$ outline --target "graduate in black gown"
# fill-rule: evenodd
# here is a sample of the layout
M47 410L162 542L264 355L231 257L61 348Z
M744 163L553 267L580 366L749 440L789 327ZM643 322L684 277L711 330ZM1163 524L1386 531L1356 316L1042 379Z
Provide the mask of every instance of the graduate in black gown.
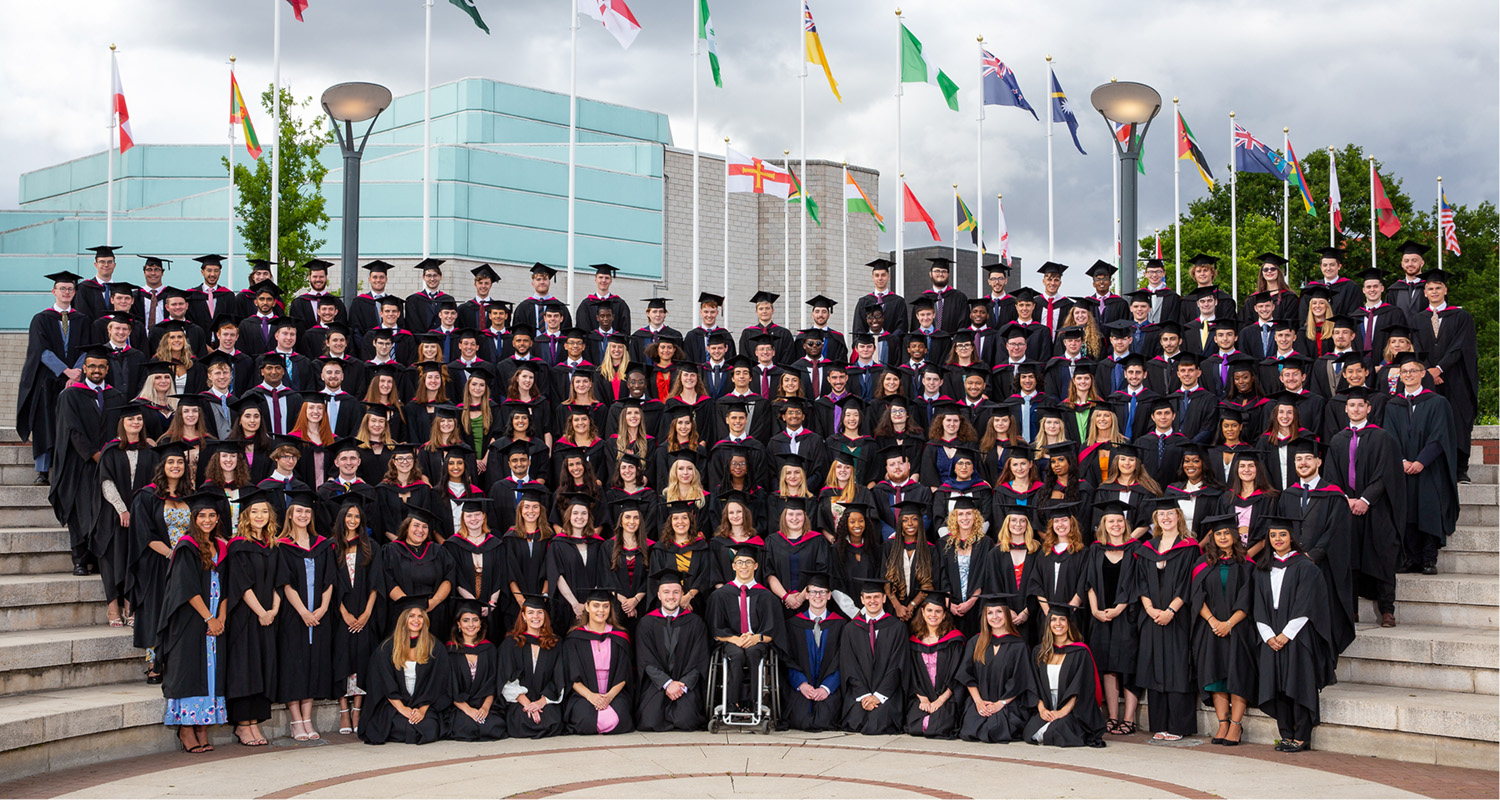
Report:
M271 697L276 691L277 668L276 645L276 622L283 608L283 597L279 589L283 562L276 551L278 527L268 493L262 490L251 490L240 495L240 517L236 534L230 541L225 560L228 611L226 652L229 660L226 678L228 716L241 743L251 746L264 746L268 741L258 727L271 717Z
M1319 691L1336 681L1326 583L1313 561L1305 556L1293 533L1294 523L1277 517L1270 521L1268 534L1269 552L1258 562L1254 580L1254 622L1260 644L1257 653L1258 681L1255 702L1261 711L1276 719L1281 737L1275 749L1284 752L1298 752L1308 749L1312 729L1320 722Z
M1395 441L1403 469L1407 502L1405 520L1397 520L1403 535L1404 562L1402 571L1435 575L1438 552L1455 528L1458 512L1459 453L1466 445L1452 405L1443 395L1422 387L1427 361L1436 359L1437 353L1421 360L1414 354L1403 354L1397 359L1401 386L1385 408L1383 426Z
M1341 490L1349 504L1349 564L1354 595L1375 600L1382 627L1395 627L1395 569L1401 559L1401 531L1407 516L1407 505L1419 503L1421 498L1408 498L1399 445L1389 432L1370 421L1373 391L1362 387L1350 387L1345 407L1350 425L1331 437L1324 465L1324 477Z
M445 540L443 546L453 566L453 597L457 600L472 600L477 601L488 631L495 626L507 627L514 614L515 605L509 588L510 584L502 538L492 534L489 523L490 499L476 496L468 496L460 502L462 509L456 534Z
M364 672L385 628L376 613L380 606L378 586L381 573L380 560L384 548L372 539L373 530L366 521L366 509L372 506L362 495L351 492L340 496L340 505L333 518L331 554L334 566L334 600L337 609L333 619L333 695L339 698L340 734L352 734L359 726L364 698Z
M561 653L559 637L553 632L548 615L546 597L526 593L520 600L520 611L511 629L499 646L500 669L499 678L501 694L505 701L504 713L510 737L538 739L563 733L562 698L564 692L558 667Z
M786 639L783 602L769 588L757 582L755 576L763 555L760 548L749 544L735 548L731 565L735 575L709 595L706 614L709 633L718 644L726 660L727 687L723 711L729 713L753 711L761 700L753 694L761 665L773 648L782 648ZM746 697L742 687L748 683L753 696Z
M277 683L273 701L286 704L291 720L291 733L298 742L322 738L313 727L312 700L333 699L332 646L334 619L331 615L335 585L332 540L316 533L313 513L318 497L310 491L294 491L286 493L287 509L279 534L276 550L281 561L276 587L284 596L283 613L279 615L277 629Z
M451 682L451 706L447 712L444 727L449 738L461 741L480 741L504 739L508 733L501 695L499 651L486 635L486 617L478 601L461 600L456 604L454 633L448 644L448 664Z
M562 641L559 666L560 682L568 691L563 701L563 717L567 732L580 735L629 733L634 729L632 656L629 636L618 623L614 610L612 593L608 588L579 587L583 594L585 614Z
M1028 722L1023 735L1028 742L1063 747L1104 747L1105 722L1099 706L1100 682L1091 652L1080 640L1077 628L1072 621L1072 614L1078 610L1071 606L1053 604L1046 618L1046 630L1033 658L1037 698L1037 714Z
M803 576L807 605L804 610L786 620L787 634L785 649L788 655L787 676L789 692L784 694L783 706L786 710L786 722L791 729L814 732L838 729L842 708L840 694L842 681L838 660L840 638L848 621L831 606L835 581L825 573L808 573Z
M605 541L594 533L595 524L591 498L584 493L572 493L563 501L563 519L548 547L546 562L547 581L552 602L551 617L562 627L570 628L581 615L583 589L608 585L608 559Z
M146 441L144 430L144 404L129 403L116 408L120 418L118 426L119 437L107 442L99 454L99 474L103 501L92 539L93 553L100 572L111 625L131 619L137 611L127 590L134 582L131 576L131 551L128 521L133 497L152 480L156 463L156 454Z
M636 705L637 729L645 731L696 731L704 726L709 657L708 630L703 617L680 607L684 590L681 575L674 570L665 570L654 576L657 590L658 607L640 619L634 633L638 694Z
M178 737L185 751L198 754L215 749L208 743L207 726L226 723L227 713L224 692L227 660L221 642L227 615L224 601L221 566L228 546L216 506L221 497L217 491L196 494L188 499L194 524L178 541L167 569L158 639L158 664L163 673L162 693L166 699L165 724L178 727Z
M1139 618L1141 611L1137 571L1142 562L1136 552L1139 543L1130 537L1128 518L1129 507L1117 501L1108 501L1100 511L1101 521L1094 541L1085 551L1079 590L1085 601L1083 606L1091 616L1086 640L1102 679L1103 701L1108 732L1116 736L1136 733L1139 692L1134 682L1140 637Z
M98 455L106 442L115 437L117 412L110 410L123 404L125 399L120 391L105 384L109 366L109 347L102 345L83 348L82 373L78 379L67 383L55 400L56 427L50 475L51 486L47 497L59 520L68 528L74 575L84 575L96 569L92 540L102 505Z
M1331 612L1335 650L1341 653L1355 638L1354 620L1356 603L1351 566L1350 537L1353 517L1348 496L1336 485L1323 479L1325 445L1311 438L1295 440L1291 446L1291 463L1295 477L1279 497L1275 515L1298 521L1300 536L1306 548L1306 553L1319 567L1329 584L1330 597L1337 605Z
M1256 694L1256 639L1253 629L1252 610L1254 565L1245 556L1246 549L1238 537L1234 515L1220 515L1204 520L1207 539L1203 544L1204 559L1195 569L1191 587L1192 629L1192 652L1203 703L1214 707L1218 727L1211 743L1229 746L1239 745L1243 734L1242 720L1250 698Z
M906 669L906 697L905 731L910 735L941 739L956 739L959 733L959 715L963 707L963 685L958 678L961 666L969 654L964 635L954 627L954 620L948 609L949 597L945 592L935 591L928 594L913 617Z
M1199 545L1187 530L1175 499L1165 498L1154 503L1150 515L1150 534L1141 540L1136 552L1141 561L1137 565L1137 593L1143 606L1138 625L1140 636L1135 682L1148 692L1149 721L1156 740L1175 741L1197 732L1197 691L1191 663L1191 610L1189 606L1192 570L1202 557Z
M433 634L427 611L427 597L407 594L396 604L394 610L394 631L373 653L365 675L367 681L366 712L359 731L366 744L380 745L392 742L421 745L440 740L444 735L443 719L451 703L451 680L448 649Z
M1031 649L1013 625L1010 607L1011 596L1004 593L986 593L979 598L983 622L980 631L964 648L957 678L966 691L959 736L967 741L1002 743L1020 740L1038 701Z
M845 731L876 735L902 733L905 711L904 692L909 636L907 624L885 610L886 598L884 578L863 580L859 594L861 610L845 627L840 637L839 666L842 682L843 708L842 727Z
M448 618L445 605L451 591L453 567L447 552L430 538L436 522L435 516L425 509L414 506L406 506L406 517L399 526L397 540L383 547L381 563L381 593L385 602L397 604L406 596L422 596L427 602L426 612L433 618L433 626ZM386 615L387 627L393 631L400 623L394 615Z

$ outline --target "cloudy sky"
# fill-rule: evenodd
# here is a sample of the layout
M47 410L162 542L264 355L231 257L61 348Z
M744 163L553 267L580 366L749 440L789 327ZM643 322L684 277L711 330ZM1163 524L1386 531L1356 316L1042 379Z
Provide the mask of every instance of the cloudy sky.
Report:
M1079 117L1086 157L1075 152L1064 126L1056 126L1054 144L1058 260L1085 264L1108 255L1112 244L1111 159L1106 125L1088 104L1090 90L1113 77L1147 83L1180 106L1217 172L1228 162L1228 111L1259 138L1277 144L1285 124L1299 153L1349 142L1361 143L1418 192L1442 174L1451 201L1497 200L1497 60L1500 20L1493 0L1321 0L1300 3L1236 0L900 0L908 25L960 87L961 113L949 112L934 87L908 84L903 102L903 171L944 232L951 227L951 183L974 205L978 64L975 35L1017 73L1024 93L1045 120L1047 54ZM0 208L15 207L20 173L95 152L106 143L109 43L116 42L135 135L143 143L224 142L227 57L235 54L242 86L261 87L271 80L272 8L285 0L71 0L67 3L11 3L0 36L0 109ZM739 150L759 154L797 153L801 0L717 0L713 3L725 89L701 85L701 141L712 148L730 135ZM836 104L816 67L807 84L808 157L847 160L896 174L894 88L897 34L894 0L813 0L813 11L844 100ZM380 81L398 94L422 90L422 0L311 0L304 24L284 10L282 79L302 97L344 80ZM566 92L570 0L475 0L494 34L486 36L446 0L434 0L433 82L475 75ZM677 145L691 146L691 5L688 0L630 0L643 31L628 53L591 20L579 31L579 94L668 113ZM1004 193L1013 251L1037 264L1047 254L1046 125L1013 108L989 107L984 132L986 223L992 224L994 195ZM1141 201L1141 232L1169 224L1172 213L1170 108L1149 135ZM1202 181L1189 173L1182 178L1184 204L1203 193ZM908 246L928 238L918 225L908 227Z

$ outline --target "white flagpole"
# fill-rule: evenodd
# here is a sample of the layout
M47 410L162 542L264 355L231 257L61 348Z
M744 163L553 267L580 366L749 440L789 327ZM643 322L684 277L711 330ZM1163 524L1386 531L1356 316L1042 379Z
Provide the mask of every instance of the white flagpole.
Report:
M1054 79L1052 68L1052 57L1049 53L1046 57L1048 73L1048 83L1046 89L1046 93L1049 99L1048 108L1049 119L1046 124L1047 164L1048 229L1048 261L1053 260L1055 245L1053 172L1053 157L1052 144L1054 121L1054 105L1056 100L1053 96L1052 88ZM1117 190L1114 195L1119 195Z
M1231 188L1231 264L1232 284L1237 286L1238 257L1237 234L1237 173L1235 167L1234 144L1235 112L1231 111L1229 115L1230 119L1230 160L1229 164Z
M577 34L579 27L577 6L574 0L564 0L568 7L570 20L570 112L568 162L568 223L566 253L568 277L567 296L567 306L572 309L575 286L576 178L577 110L578 106L576 74L577 48ZM695 124L696 128L696 79L695 75ZM694 186L696 195L696 154L695 150L695 175Z
M847 201L844 201L842 212L843 221L842 242L842 266L843 288L841 302L844 308L843 317L843 328L846 332L851 330L849 324L850 304L848 300L849 293L848 282L848 218ZM848 186L848 164L846 159L843 163L843 185Z
M781 299L783 306L783 326L790 327L791 321L790 307L792 297L791 293L790 222L789 214L790 202L784 202L784 292ZM784 149L784 156L783 165L784 169L790 170L789 149Z
M895 187L896 213L896 241L895 245L896 279L894 290L898 296L905 292L904 277L904 199L905 195L904 174L902 167L901 101L903 93L902 50L904 43L902 29L901 8L894 10L898 21L897 37L898 41L897 76L895 95L896 121L896 153L898 182Z
M110 47L111 68L109 98L109 121L107 134L108 138L106 150L107 177L106 244L112 244L113 216L114 195L113 191L114 173L114 156L117 122L114 96L115 92L114 77L117 72L116 45L112 43Z
M730 262L729 221L730 207L730 195L728 183L730 159L729 153L730 137L726 136L724 140L725 150L724 163L725 167L724 180L724 197L723 244L724 255L723 264L723 294L725 301L720 305L719 325L727 328ZM696 296L692 302L698 302Z
M1437 201L1437 213L1438 227L1437 231L1438 259L1437 266L1440 271L1442 269L1444 250L1446 249L1445 228L1442 219L1442 178L1440 175L1437 179L1438 198Z
M226 254L223 264L220 286L232 286L232 266L234 250L235 204L235 126L231 120L229 125L228 160L228 190L227 237ZM236 57L232 54L229 60L232 83L234 82L234 72Z
M693 153L692 158L693 183L692 188L693 197L692 244L692 304L696 304L700 291L700 166L699 87L700 41L702 3L693 0L692 37L693 44L692 57Z
M1283 185L1283 250L1282 257L1289 260L1289 180L1284 180ZM1284 125L1283 129L1284 137L1283 153L1287 158L1290 164L1289 128Z
M800 167L799 180L802 192L802 198L799 207L800 240L799 244L800 262L799 311L799 329L805 329L807 325L807 233L808 207L810 192L808 185L806 133L806 84L808 73L805 41L799 39L799 49L803 52L800 61L799 88L799 133ZM797 28L799 36L805 39L802 3L798 1Z
M431 197L432 191L430 161L431 131L431 64L432 14L433 0L423 0L425 23L424 63L423 188L423 204L422 255L424 259L430 257L431 219Z
M1112 253L1112 261L1116 267L1120 266L1121 259L1120 210L1119 194L1120 172L1121 159L1116 140L1111 142L1111 147L1113 158L1113 166L1112 170L1113 186L1112 198L1113 204L1113 220L1111 237L1113 242Z
M1177 144L1181 137L1181 120L1178 108L1178 98L1174 96L1174 133L1172 146L1173 150L1172 154L1174 165L1174 218L1173 223L1174 239L1175 291L1180 293L1181 287L1180 211L1181 207L1180 194L1180 169L1181 161L1177 156Z
M280 168L280 138L282 114L280 92L280 68L282 0L270 0L273 7L273 82L274 112L272 145L273 151L271 201L271 239L269 248L273 282L279 280L279 190Z
M983 145L982 126L985 116L985 108L983 92L983 35L976 36L980 56L979 77L979 94L978 113L976 125L976 206L973 210L976 227L976 238L980 244L976 247L976 297L981 295L985 289L984 266L983 258L984 252L984 241L982 224L983 214Z
M997 192L996 210L997 214L997 264L1005 265L1006 249L1008 232L1003 223L1004 214L1002 201L1004 196ZM978 287L976 296L989 296L990 292L987 284ZM1004 274L1006 290L1001 294L1008 292L1009 274ZM994 320L990 320L990 324L994 325Z
M952 274L956 283L957 278L959 225L958 210L958 201L959 197L958 188L958 183L952 184L954 201L953 230L952 248L953 270Z
M1329 146L1330 191L1336 179L1336 165L1335 148ZM1336 247L1336 224L1332 207L1330 206L1329 214L1330 230L1329 247Z
M1371 246L1371 269L1378 268L1377 261L1377 241L1376 237L1377 229L1377 213L1375 205L1375 195L1376 173L1374 163L1374 157L1370 155L1369 159L1371 232L1370 242Z

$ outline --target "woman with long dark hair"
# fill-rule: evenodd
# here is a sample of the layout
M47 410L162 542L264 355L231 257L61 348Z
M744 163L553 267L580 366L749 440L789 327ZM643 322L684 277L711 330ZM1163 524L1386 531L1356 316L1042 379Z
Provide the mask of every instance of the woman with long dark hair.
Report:
M476 601L462 600L457 604L456 619L452 636L448 643L452 704L446 716L444 728L450 738L460 741L489 741L507 738L506 717L499 708L504 702L499 696L499 651L486 637L486 616Z
M633 626L644 615L645 609L648 561L650 549L654 543L647 537L643 506L639 501L627 499L620 501L615 510L616 520L612 536L605 548L609 554L607 567L626 628L633 632Z
M966 741L1001 743L1020 740L1037 702L1034 671L1030 662L1031 650L1014 626L1009 603L1013 597L1002 593L988 593L980 596L983 625L964 650L957 679L967 690L959 735Z
M1312 728L1320 723L1320 690L1335 681L1334 670L1337 655L1333 649L1327 583L1317 565L1306 555L1293 535L1293 522L1277 518L1268 522L1267 541L1270 553L1258 560L1254 580L1254 620L1260 644L1257 651L1258 680L1256 702L1261 711L1276 719L1281 737L1276 749L1282 752L1300 752L1308 749Z
M106 443L99 453L99 479L104 500L91 543L103 583L109 624L117 628L134 622L135 610L126 587L135 588L131 573L130 521L132 500L151 480L157 462L156 453L146 441L144 429L145 407L136 401L120 406L116 438Z
M551 627L546 608L546 597L527 593L520 601L521 611L499 648L499 686L504 701L506 725L510 737L538 739L563 733L562 700L565 691L559 680L560 640Z
M939 739L957 739L959 714L962 709L962 701L958 696L962 686L958 674L967 654L964 635L955 629L948 608L950 600L946 592L934 591L927 594L910 622L911 634L906 668L907 682L907 704L904 729L910 735Z
M885 575L887 600L898 618L909 623L928 592L936 590L937 569L933 546L928 542L924 531L922 519L927 507L920 501L908 500L897 504L897 532L887 543L885 551Z
M1091 617L1086 639L1102 678L1102 696L1108 733L1115 735L1130 735L1137 731L1136 718L1139 700L1133 680L1139 648L1138 617L1141 603L1137 592L1137 570L1140 562L1135 553L1136 540L1132 538L1127 517L1129 509L1122 503L1111 500L1101 512L1101 520L1093 542L1085 551L1080 591L1086 598L1085 606Z
M1211 743L1230 746L1239 745L1243 734L1242 720L1250 699L1256 694L1256 637L1253 631L1252 611L1254 583L1253 563L1247 560L1245 547L1238 537L1236 521L1232 515L1219 515L1203 521L1208 534L1203 544L1204 559L1195 570L1191 586L1193 660L1203 701L1214 708L1219 725Z
M164 675L162 687L166 701L165 724L178 727L178 738L186 752L201 753L214 750L208 739L206 726L223 724L228 720L224 694L227 662L222 640L226 621L221 568L228 544L218 515L218 492L205 492L187 498L193 519L190 530L176 542L166 576L160 620L158 660Z
M430 511L416 507L407 507L405 519L400 523L397 539L385 547L381 561L382 571L381 580L382 594L388 603L399 604L406 597L422 597L425 601L425 611L435 625L448 619L445 604L452 591L453 565L448 553L431 538L437 521ZM390 619L391 624L399 625L400 620Z
M1237 521L1239 535L1247 550L1247 557L1254 560L1264 548L1266 518L1274 514L1280 493L1270 485L1261 463L1261 452L1251 450L1235 454L1228 488L1220 498L1217 514L1233 514Z
M166 570L177 542L189 529L190 511L184 498L193 493L193 484L188 469L185 448L181 443L166 443L153 448L157 460L151 482L137 491L132 501L130 515L131 584L127 579L126 592L136 613L136 625L132 635L135 647L147 649L147 683L161 683L154 656Z
M269 742L258 726L271 718L271 696L276 692L277 666L275 625L283 606L283 595L276 589L281 585L282 559L277 551L279 527L268 491L258 489L240 494L241 511L236 534L229 544L224 563L226 573L228 614L226 625L229 662L226 677L226 692L229 721L235 725L235 734L241 745L264 746Z
M1034 663L1037 693L1036 714L1027 724L1024 735L1027 740L1041 744L1063 747L1104 747L1105 723L1098 705L1100 684L1093 657L1088 647L1082 643L1072 615L1080 609L1055 603L1046 617L1047 624L1040 643L1035 650Z
M384 549L373 541L365 517L367 505L361 495L350 492L339 497L340 506L334 516L331 536L335 581L335 601L338 613L333 623L333 659L334 695L339 698L340 734L352 734L359 728L365 692L363 675L379 642L379 633L385 626L375 617L378 606L378 582L382 573L379 560Z
M295 491L286 493L287 508L279 533L277 551L282 561L276 584L285 598L286 613L281 615L277 639L277 681L273 700L286 704L291 720L291 730L294 740L304 741L322 738L313 727L313 700L333 699L332 639L333 623L329 616L333 603L335 575L331 540L318 534L315 529L314 510L318 497L311 492Z
M447 662L448 650L433 634L425 600L422 596L406 596L396 603L393 632L372 655L367 672L367 711L359 732L365 743L377 745L393 742L421 745L440 740L443 732L442 719L451 703L451 676Z

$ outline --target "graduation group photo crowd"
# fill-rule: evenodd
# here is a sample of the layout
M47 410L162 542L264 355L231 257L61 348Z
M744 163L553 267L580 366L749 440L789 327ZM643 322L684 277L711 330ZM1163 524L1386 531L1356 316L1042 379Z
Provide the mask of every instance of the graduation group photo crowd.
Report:
M419 262L422 289L403 298L386 292L389 263L362 264L366 292L346 299L328 291L328 262L309 262L305 292L283 293L261 260L243 291L219 285L222 257L201 256L189 289L164 284L170 261L149 256L132 284L114 247L93 247L95 275L50 274L54 304L32 318L17 421L71 545L75 574L101 577L111 626L130 626L185 751L210 751L209 726L230 725L240 746L265 746L273 704L285 704L294 740L315 740L314 703L338 701L338 731L374 744L703 729L712 722L770 718L775 728L1093 747L1144 729L1165 742L1200 733L1199 709L1214 711L1213 745L1237 746L1248 707L1275 718L1281 752L1306 751L1339 656L1355 637L1359 598L1372 599L1378 625L1394 627L1397 572L1432 572L1457 516L1477 404L1477 341L1469 312L1446 303L1448 273L1424 266L1424 245L1405 243L1398 270L1346 271L1339 249L1324 250L1313 281L1293 290L1283 258L1266 253L1254 290L1238 301L1219 285L1216 258L1195 256L1180 292L1168 286L1161 260L1144 263L1145 287L1116 295L1114 265L1094 263L1090 295L1063 297L1065 265L1048 262L1020 289L1004 265L988 265L981 297L955 289L950 260L922 264L932 286L920 295L895 292L892 261L870 262L872 289L853 305L850 332L831 329L835 300L807 299L813 327L793 331L776 321L791 300L763 291L730 307L745 327L721 327L727 298L702 293L692 309L700 324L684 333L667 325L668 297L632 305L611 291L616 269L594 264L594 292L572 307L554 296L555 268L535 264L528 289L504 293L491 266L478 265L457 296L445 292L442 260Z

